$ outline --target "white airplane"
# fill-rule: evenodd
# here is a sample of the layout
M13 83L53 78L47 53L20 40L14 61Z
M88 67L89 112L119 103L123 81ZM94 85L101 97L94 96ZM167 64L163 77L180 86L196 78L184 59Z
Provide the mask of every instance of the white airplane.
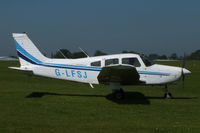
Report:
M124 93L120 86L127 85L165 85L165 98L172 98L171 93L168 92L167 85L175 82L179 80L182 76L184 81L184 75L191 73L190 71L184 68L162 65L154 64L147 59L137 54L119 54L102 56L81 58L79 59L53 59L45 57L36 47L33 43L28 37L26 33L13 33L14 43L15 41L16 48L20 63L20 67L8 67L16 70L25 71L31 73L35 75L53 78L73 81L87 83L93 88L93 84L107 84L113 92L115 98L120 99L124 98Z

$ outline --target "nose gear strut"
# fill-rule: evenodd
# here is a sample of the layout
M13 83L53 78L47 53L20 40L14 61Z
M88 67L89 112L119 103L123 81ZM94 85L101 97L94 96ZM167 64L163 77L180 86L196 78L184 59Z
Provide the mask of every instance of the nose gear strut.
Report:
M169 91L168 93L168 87L166 83L165 87L165 91L164 96L165 99L172 99L172 95Z

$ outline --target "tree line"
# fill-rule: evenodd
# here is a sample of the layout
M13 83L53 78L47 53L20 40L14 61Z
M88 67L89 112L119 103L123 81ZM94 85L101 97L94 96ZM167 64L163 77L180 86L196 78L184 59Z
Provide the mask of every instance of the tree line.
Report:
M179 56L175 53L172 53L172 54L168 56L164 54L163 55L159 55L155 53L152 53L148 55L137 53L139 52L131 51L124 50L120 53L132 53L139 54L148 58L151 60L161 59L162 60L168 60L166 59L173 60L182 60L183 58L183 56ZM88 56L82 52L71 52L67 49L61 49L55 53L56 54L52 53L51 54L51 58L72 58L70 59L83 58ZM190 54L185 56L186 59L193 60L200 60L200 50L197 50L195 51ZM104 52L99 50L96 50L94 54L94 56L97 56L106 55L108 54Z

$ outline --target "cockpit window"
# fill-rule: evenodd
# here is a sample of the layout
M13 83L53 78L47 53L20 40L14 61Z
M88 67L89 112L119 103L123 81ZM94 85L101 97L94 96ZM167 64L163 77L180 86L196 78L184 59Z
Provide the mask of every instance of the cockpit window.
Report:
M115 58L113 59L109 59L105 60L105 66L111 65L114 64L119 64L119 59Z
M146 66L149 67L147 66L152 66L154 63L146 58L142 56L141 57L141 58Z
M140 67L141 65L137 58L123 58L122 60L122 64L127 64L132 65L136 67Z
M92 61L91 66L101 66L101 61L95 61L97 62L93 62Z

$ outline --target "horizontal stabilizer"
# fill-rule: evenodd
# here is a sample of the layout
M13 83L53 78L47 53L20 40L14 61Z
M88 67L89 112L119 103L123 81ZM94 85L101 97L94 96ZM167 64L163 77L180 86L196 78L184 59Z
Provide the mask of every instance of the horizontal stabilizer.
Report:
M30 69L26 67L7 67L14 70L22 71L26 73L27 74L28 74L32 75L33 73L34 72Z

